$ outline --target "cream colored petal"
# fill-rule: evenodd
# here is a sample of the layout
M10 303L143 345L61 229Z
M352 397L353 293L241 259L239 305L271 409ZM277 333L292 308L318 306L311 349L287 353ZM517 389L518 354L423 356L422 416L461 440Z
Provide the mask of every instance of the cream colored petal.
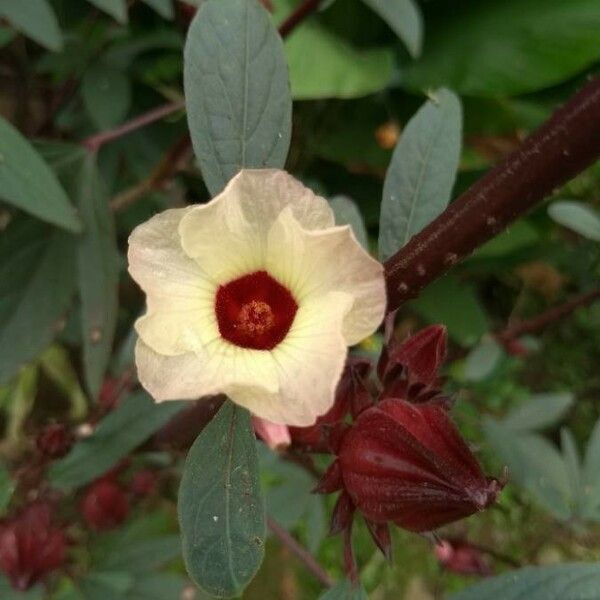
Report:
M270 352L250 350L234 346L222 340L217 340L201 353L190 352L175 356L166 356L155 351L140 338L136 344L135 357L139 381L156 401L183 399L193 399L208 395L227 392L230 386L248 386L258 395L275 395L279 388L276 367Z
M343 333L348 345L353 345L374 332L380 324L385 312L386 296L383 266L366 252L357 241L349 226L333 227L323 231L309 231L303 228L294 217L289 209L284 209L269 231L266 269L269 273L290 289L299 304L330 291L345 292L353 297L353 304L343 323Z
M276 393L266 394L259 389L233 384L225 391L233 401L247 408L256 415L275 423L299 426L313 425L317 417L325 413L333 404L335 392L347 355L347 345L341 333L342 320L352 305L352 297L343 293L330 293L325 296L316 297L300 306L291 329L285 339L270 352L276 365L279 389Z
M214 310L215 285L195 262L183 252L177 228L181 219L190 209L169 209L134 229L130 237L128 256L130 273L147 294L148 314L137 321L136 328L143 340L156 351L168 355L176 355L195 349L201 341L206 343L215 337L217 328Z
M293 215L306 229L313 230L332 226L334 222L333 214L326 200L317 196L311 191L285 172L280 170L265 169L261 170L242 170L232 179L223 191L209 203L194 207L182 220L179 229L184 250L192 258L216 281L221 283L264 268L268 230L284 208L289 207Z

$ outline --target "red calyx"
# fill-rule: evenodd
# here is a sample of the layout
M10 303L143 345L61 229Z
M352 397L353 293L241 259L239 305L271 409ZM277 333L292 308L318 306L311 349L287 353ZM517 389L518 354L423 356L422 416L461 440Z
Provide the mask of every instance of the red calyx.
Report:
M493 572L482 550L466 541L457 539L446 539L440 541L434 548L434 552L437 559L446 570L462 575L481 576L490 576Z
M36 445L40 453L49 458L60 458L66 455L72 447L73 441L73 436L65 425L58 423L55 423L45 426L36 438Z
M136 496L140 498L151 496L156 492L158 485L158 480L156 475L153 471L146 469L133 473L130 486L131 492Z
M234 280L218 288L215 303L215 308L219 330L223 338L238 346L262 350L270 350L279 344L286 336L294 320L298 306L290 291L273 278L265 271L257 271Z
M67 542L63 530L52 525L52 510L49 504L42 502L37 502L24 508L16 517L3 521L0 525L0 568L9 579L14 588L22 591L27 589L45 577L48 573L61 567L64 562Z
M86 491L80 505L80 509L84 520L87 525L93 529L98 530L107 530L116 527L125 521L129 513L129 502L126 493L117 483L110 479L103 478L98 480L90 485Z

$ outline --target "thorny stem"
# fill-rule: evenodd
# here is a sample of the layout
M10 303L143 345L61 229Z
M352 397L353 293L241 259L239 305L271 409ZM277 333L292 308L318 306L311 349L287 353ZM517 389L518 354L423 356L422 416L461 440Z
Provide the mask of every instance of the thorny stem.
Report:
M423 288L441 276L475 249L496 235L551 193L596 160L600 154L600 76L595 76L545 123L525 140L517 150L512 153L457 199L436 219L385 263L385 268L388 292L388 311L395 310L408 300L417 296Z
M526 334L533 333L541 330L582 306L590 305L600 298L600 287L587 292L574 296L565 302L546 311L530 319L524 320L509 326L495 335L496 339L502 343L506 343L516 339Z
M320 565L311 553L309 552L293 538L289 532L270 516L267 516L267 524L270 531L279 539L281 543L289 549L291 553L295 555L316 578L326 587L331 587L334 583L327 573Z
M105 144L143 127L149 125L185 108L185 104L184 100L177 100L177 101L165 104L149 111L124 123L120 126L94 135L85 139L82 143L89 151L96 152ZM323 0L304 0L284 22L279 26L279 33L283 39L292 32L304 19L317 10Z

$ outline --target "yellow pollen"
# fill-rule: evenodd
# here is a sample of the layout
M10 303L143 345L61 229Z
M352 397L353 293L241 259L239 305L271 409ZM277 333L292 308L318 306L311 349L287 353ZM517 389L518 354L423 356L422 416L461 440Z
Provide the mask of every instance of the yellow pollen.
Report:
M271 307L266 302L254 300L243 305L240 311L237 322L237 327L246 334L251 335L259 335L263 334L273 327L275 320Z

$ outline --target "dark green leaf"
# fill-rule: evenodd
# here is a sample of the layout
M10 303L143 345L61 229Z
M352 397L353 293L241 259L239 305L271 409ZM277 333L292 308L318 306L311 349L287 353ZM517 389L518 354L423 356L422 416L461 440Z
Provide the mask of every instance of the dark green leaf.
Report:
M28 591L24 592L14 590L7 579L2 575L0 575L0 597L3 600L42 600L44 596L44 590L42 586L38 585Z
M102 420L92 435L77 443L67 456L53 464L49 471L49 477L53 486L65 490L76 488L86 484L105 472L144 441L181 409L184 403L180 402L168 402L156 405L143 391L127 397L121 405Z
M13 40L15 36L15 32L7 27L0 26L0 48L8 44Z
M62 35L54 11L47 0L0 0L0 17L4 18L16 29L45 47L51 50L57 51L62 49L63 43ZM0 130L0 140L4 135Z
M110 572L92 572L86 575L80 583L80 587L84 600L123 600L127 600L129 592L134 584L134 577L129 573L121 570ZM122 569L126 568L126 565L122 565Z
M368 249L368 238L364 222L360 211L354 202L349 197L339 195L331 199L330 204L335 216L335 221L336 225L350 225L356 238L365 249Z
M167 600L183 598L182 591L184 587L188 584L188 579L180 575L169 573L151 573L137 578L128 594L128 600Z
M81 224L72 205L54 174L38 153L22 135L0 116L0 198L13 205L43 220L71 231L77 232L81 231Z
M368 597L362 585L354 586L347 580L343 580L332 587L320 596L319 600L368 600Z
M255 440L249 412L227 401L210 423L198 437L188 454L180 487L178 508L182 535L183 553L188 572L197 585L211 595L222 598L238 596L253 578L263 559L265 538L265 516L258 475L258 463Z
M462 113L459 99L451 91L440 89L434 93L407 124L394 151L384 184L380 221L379 255L382 260L387 259L408 242L411 237L420 231L441 213L449 202L456 175L460 155L462 128Z
M362 0L383 18L399 37L403 42L413 57L418 57L421 53L423 33L423 28L422 17L419 8L413 0Z
M515 570L486 580L461 592L451 595L447 600L516 600L597 600L600 587L600 563L572 563L539 567L527 567L519 570Z
M0 517L4 516L4 514L12 497L15 488L15 484L8 470L4 464L0 464Z
M143 0L143 2L152 8L160 15L164 18L170 20L174 18L174 13L173 4L172 0Z
M510 412L502 421L503 425L515 431L522 431L539 430L554 425L562 419L573 404L574 398L571 393L542 393L534 395L524 403Z
M584 496L582 501L584 516L600 520L600 418L596 423L588 442L583 465L582 476L582 487Z
M598 35L600 28L600 3L596 0L506 0L495 2L474 0L463 2L436 3L435 17L428 21L424 51L420 60L407 66L404 76L406 85L413 89L427 89L444 85L451 87L462 94L488 96L515 95L548 87L570 77L600 58Z
M152 538L146 538L127 543L116 545L103 561L96 563L97 568L104 571L116 570L125 566L129 572L146 571L156 568L180 556L181 552L181 543L178 535L168 535Z
M32 360L50 344L64 324L63 319L71 302L76 287L75 270L75 238L60 231L50 231L42 224L27 220L14 222L0 237L0 383L7 381L25 364Z
M551 204L548 209L548 213L553 220L560 224L593 241L600 242L600 216L589 206L583 203L575 201L558 201Z
M127 10L127 5L126 0L87 0L92 4L112 17L120 23L123 24L127 23L128 19Z
M82 80L81 91L85 108L93 122L99 130L109 129L121 123L127 115L131 102L131 88L130 81L125 73L117 69L101 64L96 64L87 69Z
M184 79L188 121L195 151L207 186L213 195L217 194L241 168L283 167L287 156L291 132L291 103L287 67L284 59L282 42L265 9L255 0L208 0L203 3L189 29L184 56Z
M451 276L447 276L429 285L417 299L411 302L412 308L430 323L442 323L447 326L449 335L458 343L469 346L474 345L489 329L488 319L472 287L463 283Z

